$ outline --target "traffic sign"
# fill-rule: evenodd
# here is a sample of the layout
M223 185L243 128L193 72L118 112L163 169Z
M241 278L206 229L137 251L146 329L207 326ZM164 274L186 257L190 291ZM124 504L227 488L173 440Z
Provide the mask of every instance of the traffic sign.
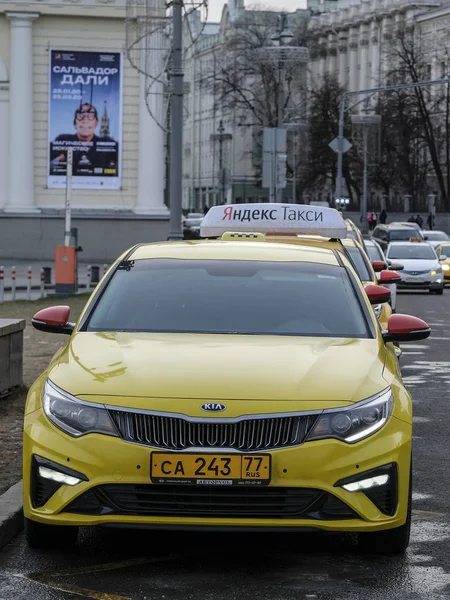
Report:
M340 138L336 137L328 144L331 149L336 153L339 151L339 139ZM351 149L352 145L346 138L343 138L343 146L342 150L344 154L345 153L349 150Z

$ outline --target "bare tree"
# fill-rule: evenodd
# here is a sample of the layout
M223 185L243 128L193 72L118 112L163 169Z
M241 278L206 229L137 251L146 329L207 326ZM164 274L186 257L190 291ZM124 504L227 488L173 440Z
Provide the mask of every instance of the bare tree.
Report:
M450 174L449 170L450 148L448 137L450 132L450 101L448 88L442 92L421 87L416 87L406 93L411 100L411 107L417 114L419 119L417 125L426 147L426 152L422 151L422 163L431 163L434 176L440 195L442 208L446 210L450 209ZM431 67L414 33L405 28L397 32L393 54L395 59L394 68L390 75L391 79L397 79L405 83L416 83L430 79ZM444 57L448 55L448 48L444 45L440 51ZM422 164L422 167L428 169L428 165Z
M419 199L427 193L427 181L432 167L431 162L426 155L427 144L425 138L422 120L417 110L416 100L409 90L400 90L389 94L380 96L377 107L377 111L382 117L380 158L379 162L372 171L371 182L376 188L381 188L386 195L390 196L392 191L410 195L412 199L412 209L419 209Z
M296 148L305 147L303 142L307 113L306 70L304 65L294 61L282 65L271 57L267 50L272 44L271 38L278 28L278 16L276 12L260 10L255 11L249 10L227 30L226 37L216 54L215 71L207 76L204 85L214 88L217 106L225 115L235 113L239 125L251 128L253 143L250 150L255 176L259 178L261 174L263 137L263 127L278 127L280 113L286 118L282 126L293 125L289 135L289 146L288 176L302 171L304 164L304 153L290 151ZM288 23L294 34L291 46L304 46L306 38L306 22ZM280 85L284 86L284 94L279 93ZM283 81L279 79L283 72Z
M337 156L328 145L338 134L339 107L343 89L339 86L336 76L327 74L322 78L320 87L311 89L309 102L310 110L308 136L308 144L309 154L305 180L305 186L308 192L322 192L329 190L329 195L333 198L337 172ZM356 208L357 200L361 195L362 161L355 146L343 156L343 174L353 208ZM351 137L351 127L350 114L346 113L344 124L344 133L347 138Z

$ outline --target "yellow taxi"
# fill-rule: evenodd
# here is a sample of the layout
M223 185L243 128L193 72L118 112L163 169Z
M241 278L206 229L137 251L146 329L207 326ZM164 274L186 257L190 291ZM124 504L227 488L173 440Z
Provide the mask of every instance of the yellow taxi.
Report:
M357 240L364 249L364 240L362 234L360 230L355 224L354 222L347 218L345 220L347 231L347 238Z
M397 273L391 272L387 269L387 264L383 261L378 260L371 262L363 248L357 240L347 236L343 239L328 239L316 234L311 235L287 235L269 233L266 237L266 241L288 243L297 245L301 245L325 247L346 254L363 284L366 287L370 285L391 285L401 280L401 276ZM386 329L388 321L393 312L389 301L372 306L374 311L383 329Z
M341 242L348 252L359 276L364 286L382 284L386 285L397 282L401 279L400 275L387 271L387 264L382 261L375 261L371 262L359 242L354 239L347 238ZM392 314L392 308L390 302L384 302L373 307L376 315L383 329L386 329L389 319ZM380 273L380 280L377 275L375 269Z
M40 310L31 321L37 330L69 336L67 341L29 391L25 411L23 459L23 502L26 536L30 547L66 545L76 542L79 526L121 526L170 529L185 528L258 531L324 531L357 532L362 549L388 554L404 552L409 542L411 519L412 400L403 384L393 343L427 338L431 331L423 320L407 315L391 315L386 330L381 330L371 306L388 300L389 290L380 285L363 286L348 256L331 248L266 241L269 234L318 234L333 239L346 238L346 225L335 209L295 205L265 204L212 207L201 225L202 240L144 244L131 248L118 259L94 291L77 323L70 322L67 305Z
M444 284L450 284L450 242L441 242L435 249L438 256L441 264L444 277Z

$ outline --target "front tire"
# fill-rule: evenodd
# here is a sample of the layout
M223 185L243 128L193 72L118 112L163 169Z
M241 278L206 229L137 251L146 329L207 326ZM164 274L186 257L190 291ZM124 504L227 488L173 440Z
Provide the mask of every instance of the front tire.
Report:
M399 527L387 530L375 532L363 533L358 534L358 547L365 553L383 555L393 555L404 554L408 547L410 539L411 525L412 499L412 467L411 465L408 500L407 517L405 524Z
M78 537L79 527L75 526L48 525L37 522L24 517L24 523L25 535L28 546L35 549L48 549L55 548L64 549L69 548L75 545Z

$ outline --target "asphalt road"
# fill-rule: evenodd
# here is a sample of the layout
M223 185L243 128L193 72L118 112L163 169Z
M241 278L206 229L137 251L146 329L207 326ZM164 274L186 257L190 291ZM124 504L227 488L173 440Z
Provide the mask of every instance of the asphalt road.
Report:
M425 318L433 328L432 337L425 341L403 346L402 369L405 380L413 393L415 406L414 429L414 481L412 542L405 557L382 558L359 554L351 537L319 534L276 534L172 533L98 529L83 532L76 550L66 554L29 551L21 535L0 552L0 600L57 600L84 597L106 600L248 600L316 600L438 600L450 598L450 504L448 498L449 462L450 450L448 394L450 382L450 288L440 297L423 293L399 293L397 311Z

